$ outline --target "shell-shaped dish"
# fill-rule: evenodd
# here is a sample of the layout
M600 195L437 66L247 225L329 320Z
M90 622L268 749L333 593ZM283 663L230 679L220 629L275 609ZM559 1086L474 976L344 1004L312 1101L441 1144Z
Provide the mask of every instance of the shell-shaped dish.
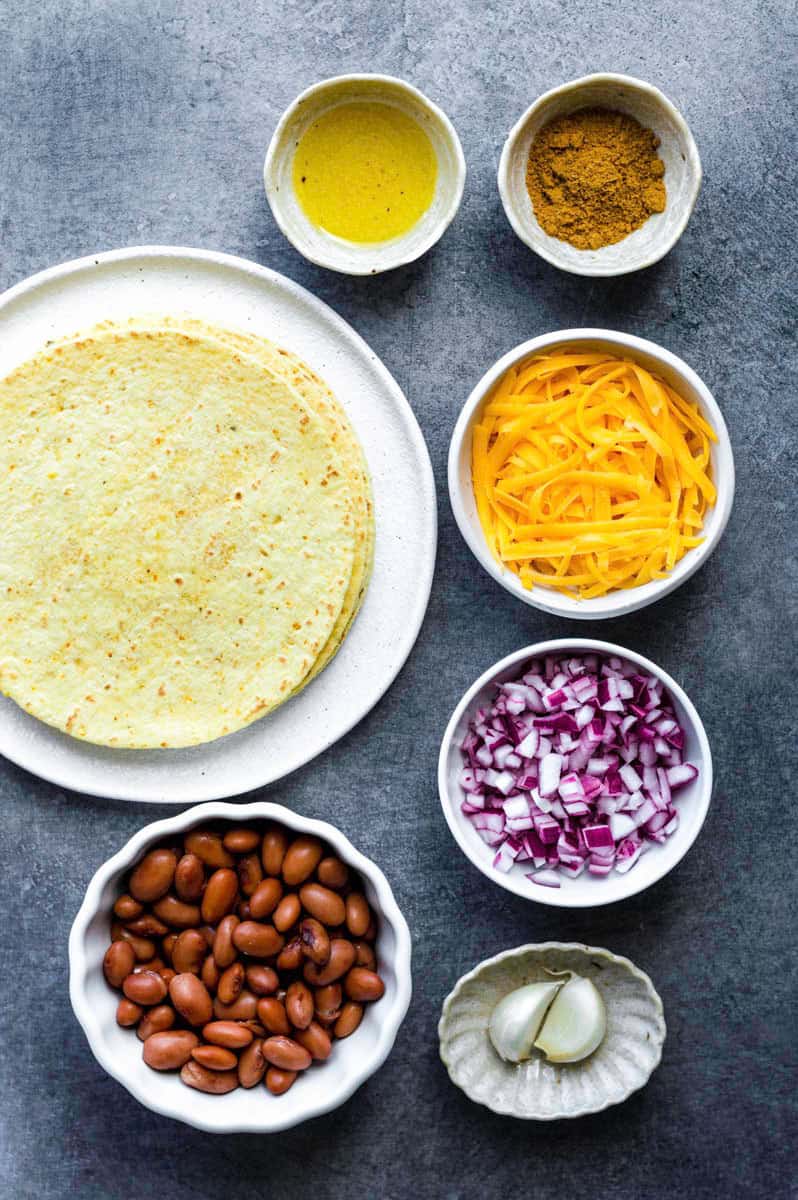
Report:
M662 1003L649 977L628 960L607 950L576 943L548 942L521 946L486 960L461 978L445 1000L439 1025L440 1055L452 1081L472 1100L499 1114L530 1120L551 1120L583 1116L621 1102L645 1084L661 1059L666 1030ZM598 1050L580 1063L555 1065L546 1062L541 1054L518 1066L500 1060L487 1033L491 1011L506 994L526 984L551 978L545 971L570 970L593 981L603 998L607 1014L607 1032Z

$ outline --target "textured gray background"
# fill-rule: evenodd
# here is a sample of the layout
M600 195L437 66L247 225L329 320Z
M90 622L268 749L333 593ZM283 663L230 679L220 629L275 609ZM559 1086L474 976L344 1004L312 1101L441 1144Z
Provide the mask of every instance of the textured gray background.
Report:
M427 620L409 664L377 710L337 747L267 794L309 814L333 820L385 868L413 931L415 997L395 1049L385 1067L340 1111L276 1138L214 1138L153 1116L99 1070L68 1007L66 958L68 928L93 870L141 825L166 812L65 794L2 762L0 1024L0 1195L14 1197L302 1196L447 1197L757 1198L794 1196L794 978L789 972L795 843L786 827L796 804L789 719L795 711L794 413L795 219L794 9L778 0L486 3L475 0L408 0L402 4L161 0L6 0L0 4L0 286L78 254L135 243L168 242L232 251L284 272L329 302L367 338L405 389L427 437L439 486L441 530L438 569ZM712 387L730 426L738 470L737 502L725 538L709 565L682 590L644 613L586 630L519 605L481 573L453 526L444 489L446 448L455 416L473 384L498 355L533 334L584 322L650 336L684 357ZM556 912L507 895L470 867L449 836L436 799L435 760L445 721L464 688L492 661L526 642L570 632L602 634L654 657L686 687L703 715L715 755L717 783L712 810L698 844L672 875L633 901L594 912ZM644 1092L606 1114L550 1126L516 1123L475 1107L450 1084L437 1058L436 1024L442 999L462 972L502 948L546 938L584 939L629 955L651 974L664 999L669 1031L663 1063ZM706 177L695 215L679 246L660 265L627 280L592 282L558 273L517 242L501 211L494 177L502 140L519 113L545 88L599 68L636 74L662 86L690 119ZM300 89L323 76L365 68L405 75L443 105L462 135L469 171L463 208L443 242L419 264L373 280L349 280L309 266L282 238L271 219L259 181L264 148L281 111Z

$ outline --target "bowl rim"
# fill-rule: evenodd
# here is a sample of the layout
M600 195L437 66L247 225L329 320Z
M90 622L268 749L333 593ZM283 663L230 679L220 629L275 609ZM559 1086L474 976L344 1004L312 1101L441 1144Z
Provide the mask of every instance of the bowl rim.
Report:
M407 265L417 260L437 243L453 221L461 204L466 178L466 161L459 136L452 122L444 110L413 84L397 76L382 73L362 72L340 74L316 82L299 93L283 112L269 142L263 166L263 179L267 200L276 224L286 238L303 257L315 265L341 274L366 277ZM300 106L308 100L333 87L362 84L386 84L407 93L437 121L452 152L455 165L454 181L445 208L425 238L410 252L406 247L408 232L395 239L394 248L396 252L380 266L344 267L336 256L312 250L298 241L290 231L277 198L274 174L286 128Z
M680 239L691 217L701 188L703 173L697 145L686 119L669 98L656 86L635 76L610 72L596 72L568 81L544 92L525 110L512 127L503 146L497 174L498 188L506 216L514 231L521 241L546 261L557 268L572 274L593 277L615 277L633 273L651 266L662 259ZM510 163L513 152L528 123L544 104L555 98L597 83L606 84L620 84L650 97L668 113L684 139L691 180L690 188L685 198L682 214L675 224L670 238L638 264L630 267L608 267L595 262L582 264L563 261L559 254L531 239L510 196Z
M343 1104L388 1058L412 997L411 940L408 925L398 906L389 883L381 869L354 846L342 832L326 821L309 818L272 801L254 801L246 804L212 801L185 809L180 813L143 826L111 857L98 868L89 883L70 932L68 946L70 1003L98 1064L146 1108L209 1133L275 1133L331 1111ZM326 841L347 864L353 867L374 884L380 907L380 916L391 925L397 942L392 964L396 978L396 994L384 1013L376 1048L343 1088L310 1100L301 1116L281 1117L278 1109L272 1119L226 1119L220 1108L220 1119L212 1124L190 1112L191 1089L186 1089L188 1112L144 1090L128 1077L115 1056L107 1051L98 1015L88 1002L84 987L89 968L85 945L88 926L97 913L103 888L114 878L129 868L142 852L155 841L207 821L229 820L236 823L263 819L278 821L296 832L314 834Z
M439 1054L452 1083L463 1091L473 1103L477 1103L500 1115L508 1115L520 1120L535 1120L544 1121L574 1118L601 1111L623 1102L646 1085L661 1061L667 1030L663 1003L649 975L625 956L616 954L605 948L592 946L579 942L546 941L539 943L529 943L503 951L482 961L459 978L444 1000L438 1025ZM484 971L509 959L518 958L531 954L542 954L554 950L584 954L591 959L599 957L619 965L642 982L652 1001L660 1032L653 1043L657 1053L649 1074L637 1086L630 1088L622 1098L571 1112L562 1111L550 1114L533 1116L519 1113L509 1108L487 1103L472 1097L453 1076L450 1062L444 1053L444 1040L447 1025L453 1005L465 985L480 976Z
M564 637L535 643L510 653L483 672L461 697L448 722L442 739L438 760L438 793L445 820L461 851L478 870L495 884L529 901L551 907L577 909L604 907L625 901L655 885L679 864L696 841L705 822L711 801L713 786L713 763L709 741L702 721L694 705L680 685L660 666L637 652L616 644L590 638ZM506 669L524 661L565 651L578 651L626 658L660 679L685 711L698 744L703 763L696 803L697 824L692 836L674 844L678 851L676 858L668 865L661 864L651 878L636 876L633 869L623 876L626 887L623 894L613 899L602 898L600 886L595 887L596 899L577 900L566 887L559 889L535 887L534 895L529 891L534 885L518 879L511 873L498 872L493 868L490 854L476 854L482 847L471 846L456 818L454 809L459 800L451 795L447 780L449 756L458 724L480 691ZM682 826L673 836L678 839Z
M448 455L447 476L450 504L461 535L483 569L514 596L529 605L554 615L579 620L607 619L627 615L663 598L684 583L705 564L718 545L730 517L735 491L735 474L733 450L726 422L715 398L696 371L677 355L647 339L620 331L587 327L552 331L536 336L517 345L502 356L483 374L465 401L452 431ZM700 545L688 551L666 578L628 590L617 590L602 596L571 603L555 591L542 585L527 591L514 573L501 567L487 548L481 528L477 529L467 515L459 475L459 458L478 411L493 386L510 366L532 354L562 344L576 342L604 342L633 355L646 355L663 364L685 381L700 396L700 408L712 425L717 436L715 451L718 462L716 485L715 528Z

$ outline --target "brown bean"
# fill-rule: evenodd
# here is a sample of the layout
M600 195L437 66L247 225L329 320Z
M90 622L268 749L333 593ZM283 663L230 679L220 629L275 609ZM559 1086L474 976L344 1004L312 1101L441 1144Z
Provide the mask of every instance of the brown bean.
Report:
M209 1070L191 1058L181 1069L180 1076L183 1083L199 1091L212 1094L225 1094L235 1089L238 1085L237 1071L217 1071Z
M235 861L231 854L225 849L222 839L218 834L204 830L194 830L187 834L184 839L185 851L199 858L205 865L214 869L227 868L233 868Z
M353 942L356 952L355 965L367 967L372 970L376 970L377 960L372 946L364 940L357 940Z
M238 895L238 879L235 871L225 868L220 868L213 873L207 883L201 902L201 912L203 921L211 925L216 925L227 914L232 910L235 905Z
M199 974L207 954L207 944L204 936L197 928L183 930L178 936L174 945L172 956L172 963L177 973L188 973Z
M135 956L133 948L129 943L123 940L118 940L112 942L105 954L103 961L103 973L110 986L117 989L121 988L126 977L132 973L135 962Z
M291 971L298 970L303 961L302 945L301 940L298 936L288 942L276 959L276 966L279 971Z
M116 921L111 924L111 935L112 941L123 940L129 943L132 947L137 961L147 961L153 958L156 950L155 943L150 939L142 938L130 932L120 922Z
M315 870L323 854L322 844L314 837L300 835L291 844L286 852L282 865L282 876L285 883L293 887L305 881Z
M133 974L138 974L147 971L159 972L164 969L165 965L163 960L157 956L145 962L137 963L133 969Z
M265 1078L265 1083L268 1090L275 1096L281 1095L288 1091L295 1081L297 1077L297 1071L287 1071L273 1066L268 1068Z
M153 905L153 910L158 917L168 925L177 928L187 928L197 926L200 922L200 910L197 906L185 903L172 894L169 894Z
M264 1040L262 1044L262 1051L264 1056L269 1063L284 1070L299 1071L306 1069L311 1064L312 1058L310 1052L296 1041L286 1036L273 1036Z
M272 925L264 924L253 921L240 922L233 932L233 942L237 949L248 956L259 958L271 957L279 953L284 944L284 939Z
M291 1024L298 1030L306 1029L311 1023L314 1013L314 1002L313 995L307 985L301 981L292 982L287 991L285 1003L286 1014Z
M213 955L208 955L204 960L200 974L200 978L210 992L215 994L221 974Z
M342 1001L342 989L340 984L334 983L321 988L316 989L314 997L314 1007L316 1018L328 1022L336 1020L340 1016Z
M238 880L241 891L245 896L249 897L253 894L263 878L263 873L259 855L252 853L240 858L237 867Z
M366 941L373 942L377 936L377 927L375 919L372 913L368 928L363 936Z
M233 934L239 923L239 918L234 914L228 914L220 922L217 928L213 942L213 956L219 969L225 969L234 961L237 955L236 949L233 943Z
M248 1020L254 1018L256 1014L257 997L252 993L244 989L234 1003L228 1005L221 1002L218 996L214 999L213 1009L215 1017L219 1019L242 1020Z
M279 879L270 878L261 881L251 894L249 900L249 907L252 918L260 920L271 915L280 903L282 895L282 885Z
M240 1023L245 1027L250 1030L255 1038L263 1038L266 1034L266 1030L259 1021L253 1019Z
M124 922L132 920L141 915L145 907L128 894L124 894L116 900L113 909L114 913L120 920Z
M288 843L288 834L283 828L272 828L264 834L261 851L261 858L265 873L270 876L276 876L280 874Z
M328 926L337 926L343 924L346 914L345 904L341 897L335 892L318 883L308 883L301 888L299 894L303 906L310 915Z
M253 1039L253 1034L247 1027L235 1021L229 1020L215 1020L204 1026L202 1034L206 1041L229 1049L240 1049L249 1045Z
M126 927L132 932L137 935L149 938L159 938L168 934L168 926L158 919L154 914L146 912L139 917L126 923Z
M217 994L220 1001L227 1005L234 1004L242 991L245 979L245 969L242 963L237 961L225 970L220 977L217 988Z
M384 983L377 973L362 967L353 967L347 975L344 981L344 989L349 999L360 1003L377 1001L383 996L385 989Z
M297 1029L294 1034L295 1039L311 1056L314 1060L323 1061L327 1059L331 1052L332 1046L330 1037L318 1022L312 1021L306 1029Z
M128 975L122 985L124 994L128 999L139 1005L146 1007L160 1004L167 994L167 985L157 972L148 970Z
M205 868L201 859L196 854L188 853L182 855L177 864L174 880L175 891L180 900L189 903L196 903L201 897L205 883Z
M179 1068L190 1059L191 1053L198 1043L198 1038L192 1032L184 1030L171 1030L153 1033L144 1043L143 1058L146 1064L155 1070L174 1070Z
M348 1037L359 1027L364 1011L362 1005L351 1001L344 1004L341 1013L334 1026L334 1033L336 1038L341 1039Z
M284 932L297 922L301 914L301 905L298 896L291 892L281 900L273 914L273 923L280 932Z
M267 1068L267 1063L263 1053L261 1039L256 1039L242 1052L238 1060L238 1077L240 1085L245 1088L255 1087L263 1078Z
M227 1071L238 1068L238 1057L230 1050L217 1045L200 1045L193 1049L191 1055L192 1059L208 1069L216 1071Z
M336 890L341 890L347 885L349 876L348 869L340 859L332 856L324 857L319 863L316 872L320 883L329 888Z
M330 958L326 965L319 966L311 961L306 962L303 972L305 980L313 986L323 986L335 982L347 973L353 965L355 956L355 948L347 939L333 938L330 944Z
M257 1015L259 1020L269 1033L274 1034L288 1035L291 1031L284 1004L275 997L266 997L260 999L257 1004Z
M123 997L118 1003L116 1013L116 1021L119 1026L127 1028L136 1025L143 1015L143 1010L141 1006Z
M223 836L223 846L232 854L248 854L258 849L261 842L261 837L258 831L245 827L231 829Z
M144 1041L155 1033L170 1030L174 1024L176 1017L174 1009L168 1003L149 1009L139 1023L136 1033L139 1039Z
M268 996L274 994L279 986L279 978L277 974L272 968L258 964L254 964L246 967L246 980L249 987L257 996Z
M159 971L159 973L168 987L172 979L176 977L177 972L171 968L164 968Z
M347 928L354 938L362 938L368 928L371 917L370 908L363 893L353 892L346 897L345 906L345 916Z
M168 892L174 876L177 859L173 851L165 849L157 849L147 853L134 870L130 878L129 889L131 895L138 901L146 904L157 900Z
M208 948L212 950L214 944L216 932L216 927L207 924L199 925L199 930L205 938Z
M323 966L329 961L331 950L331 942L328 932L322 924L314 918L305 918L300 927L300 938L303 956L319 966Z
M169 995L174 1006L180 1015L192 1026L204 1025L210 1021L213 1014L213 1002L207 988L196 975L189 973L180 973L169 984Z
M240 900L236 907L236 913L238 916L241 921L252 919L252 913L250 903L246 900Z

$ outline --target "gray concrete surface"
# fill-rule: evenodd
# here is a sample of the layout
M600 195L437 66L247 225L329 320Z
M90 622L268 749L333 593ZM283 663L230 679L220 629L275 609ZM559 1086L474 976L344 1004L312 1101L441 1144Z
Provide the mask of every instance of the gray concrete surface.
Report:
M90 250L148 242L179 243L236 252L288 274L329 302L367 338L404 387L427 437L439 486L441 550L428 618L410 662L382 704L343 743L267 793L306 813L333 820L385 868L413 930L415 998L393 1054L383 1069L342 1110L274 1139L240 1136L217 1139L153 1117L96 1066L67 1003L67 932L92 871L135 830L164 812L67 795L6 763L0 764L0 1195L10 1198L276 1197L503 1198L782 1198L795 1195L794 861L795 565L795 287L794 7L778 0L571 0L518 4L457 0L367 3L165 0L3 0L0 64L0 286ZM517 604L480 572L454 527L444 489L446 445L459 406L487 364L528 335L584 322L652 337L687 359L714 389L730 427L738 468L737 501L726 536L710 564L681 591L642 613L592 629L654 657L686 687L706 721L718 774L713 806L699 842L677 870L643 896L602 911L559 913L501 893L464 860L443 823L435 788L436 753L446 718L467 684L496 657L537 638L584 630ZM669 1031L663 1063L644 1092L604 1115L548 1126L517 1124L474 1106L450 1084L437 1057L436 1023L442 999L462 972L499 949L545 938L584 939L629 955L651 974L664 999ZM550 269L516 240L501 211L494 176L503 136L523 108L543 89L597 68L633 73L660 85L687 114L702 154L706 181L683 241L662 264L634 278L591 282ZM462 211L441 244L417 265L365 282L335 276L306 264L279 235L259 185L263 150L282 109L302 87L323 76L361 69L401 73L443 105L461 133L470 172Z

